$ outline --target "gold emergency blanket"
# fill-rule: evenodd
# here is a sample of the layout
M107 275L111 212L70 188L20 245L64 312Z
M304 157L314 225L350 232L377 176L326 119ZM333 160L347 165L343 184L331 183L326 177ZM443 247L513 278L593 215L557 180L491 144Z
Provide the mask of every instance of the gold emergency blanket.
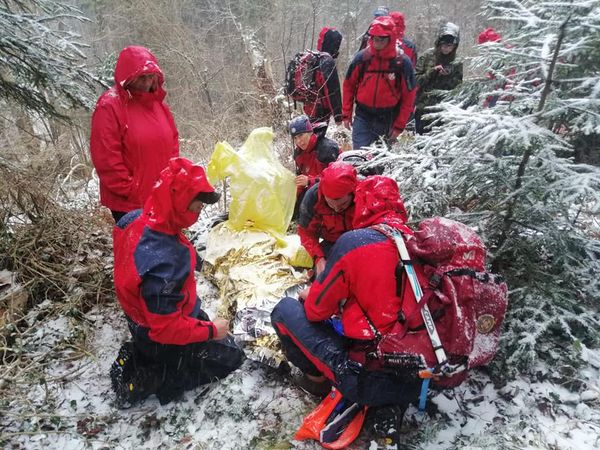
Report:
M294 175L283 167L273 154L271 147L273 136L271 128L259 128L252 132L241 149L237 152L226 143L218 143L208 166L208 175L212 182L228 178L232 198L229 209L229 219L211 230L207 236L205 258L207 275L219 289L220 301L220 315L233 320L233 333L244 341L253 343L254 356L271 364L279 362L280 355L275 351L277 339L270 323L270 312L290 287L305 283L307 279L306 270L300 269L312 267L312 260L301 245L298 236L285 236L290 222L295 200Z

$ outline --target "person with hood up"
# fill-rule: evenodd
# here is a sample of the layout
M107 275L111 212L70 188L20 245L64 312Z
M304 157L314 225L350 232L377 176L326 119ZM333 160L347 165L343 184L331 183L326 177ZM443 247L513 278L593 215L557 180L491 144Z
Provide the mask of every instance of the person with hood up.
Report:
M409 39L405 37L405 18L402 13L397 11L392 11L389 15L393 20L395 24L396 28L397 42L397 50L399 54L405 54L411 61L414 68L416 66L417 58L417 52L416 45Z
M116 223L125 213L142 207L159 175L171 157L179 156L178 131L169 107L163 102L167 92L163 89L164 76L154 55L145 47L131 46L123 49L118 57L114 74L115 85L103 93L98 100L92 118L90 144L91 157L100 181L100 203L110 209Z
M293 155L296 167L296 176L295 181L297 189L297 199L294 214L295 219L298 215L299 208L306 191L318 181L321 173L330 163L336 160L339 154L339 148L338 143L324 136L328 126L324 123L312 124L308 116L302 115L294 118L290 121L288 128L295 147Z
M384 17L390 14L389 7L381 5L377 7L373 12L373 19L380 17ZM363 49L367 46L370 35L369 34L369 28L360 38L360 46L358 50L359 51ZM370 24L369 27L370 29Z
M348 69L343 86L343 123L348 129L352 128L353 149L369 146L379 138L389 141L395 140L404 129L409 118L413 111L416 92L413 66L407 55L397 55L395 25L392 19L388 16L376 18L372 23L369 30L370 36L367 47L355 55ZM355 107L354 120L352 111Z
M340 82L336 64L337 59L342 40L342 35L339 31L332 27L324 27L320 32L317 45L317 49L319 53L319 63L318 68L315 72L315 84L317 91L317 99L313 102L307 102L303 104L303 110L313 123L322 122L328 124L332 116L337 125L342 123L342 106Z
M300 293L300 301L290 297L283 298L274 308L271 315L271 321L281 342L282 348L288 360L305 374L294 381L305 390L316 395L326 396L332 384L338 389L346 400L362 405L379 406L394 404L408 404L417 398L420 386L419 380L400 378L396 375L370 367L366 362L377 337L392 331L403 306L397 290L396 269L399 262L399 255L395 244L381 232L370 227L377 224L386 224L409 235L413 232L405 225L406 217L396 181L382 176L372 176L359 183L355 191L355 213L352 231L345 232L331 249L325 269L308 290ZM341 317L341 327L334 328L329 320L333 316Z
M318 182L308 190L302 201L298 221L298 234L304 247L313 259L317 276L324 270L329 252L336 240L345 232L351 230L354 211L354 191L358 182L356 169L350 164L339 162L334 162L324 169Z
M429 113L426 108L441 103L444 94L439 91L450 91L462 83L463 75L463 63L455 57L460 40L459 27L449 21L440 27L435 42L434 48L429 49L417 59L416 76L418 87L418 92L415 111L415 124L417 133L422 134L430 131L431 120L422 119L423 115Z
M204 204L217 203L219 196L207 180L203 168L184 158L172 158L162 172L143 209L130 212L123 217L114 228L114 278L116 294L125 314L133 340L123 345L111 369L111 377L118 403L124 405L135 403L155 393L163 404L178 397L185 390L226 376L241 365L244 355L228 332L229 322L222 318L210 319L202 309L196 290L195 270L200 270L202 264L193 245L181 231L196 222Z

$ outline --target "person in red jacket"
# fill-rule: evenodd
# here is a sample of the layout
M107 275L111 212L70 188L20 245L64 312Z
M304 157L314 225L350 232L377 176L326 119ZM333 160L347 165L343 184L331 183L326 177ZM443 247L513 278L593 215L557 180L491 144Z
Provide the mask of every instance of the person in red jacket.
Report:
M405 37L405 18L402 13L397 11L392 11L389 15L393 20L395 24L396 28L397 42L397 52L400 54L404 54L412 61L413 69L416 65L417 59L417 52L416 45L409 39Z
M322 123L318 123L313 126L308 116L302 115L292 119L289 124L289 131L292 137L295 147L293 155L296 167L296 176L295 181L297 189L297 199L294 213L294 217L297 217L299 208L302 200L307 190L317 182L322 171L332 162L336 160L339 154L339 145L334 141L324 136L328 125Z
M319 66L314 75L317 91L317 99L313 102L304 102L303 107L304 113L308 116L313 123L322 122L328 125L331 116L337 124L342 124L342 106L340 82L337 69L336 62L342 40L342 36L340 32L334 28L330 27L323 27L318 38L317 49L319 53Z
M216 202L219 197L207 180L203 168L184 158L172 158L162 172L143 210L135 210L125 215L114 228L114 278L116 294L126 316L133 342L124 344L111 370L111 378L119 403L132 403L156 393L162 403L170 401L186 389L224 377L239 366L243 360L243 354L228 333L229 322L221 317L211 321L202 309L196 290L194 271L200 269L201 262L193 246L181 231L195 223L204 204Z
M300 294L304 302L288 297L282 299L273 309L271 321L281 341L282 348L288 359L305 374L305 382L299 384L315 394L326 392L332 383L347 400L361 405L378 406L408 403L417 398L419 390L419 379L400 378L395 374L367 367L365 360L377 337L392 331L401 311L401 298L397 291L396 270L399 263L398 251L394 243L381 232L369 227L384 223L407 234L413 234L405 225L404 207L395 181L386 177L372 176L356 188L356 209L353 225L356 229L343 234L332 248L324 271L319 275L308 291ZM334 328L328 320L333 316L341 316L341 326Z
M348 129L352 128L353 149L369 146L379 138L394 141L404 129L413 109L416 92L415 87L414 69L410 60L406 55L397 56L395 26L391 17L379 17L373 21L369 30L370 36L367 47L355 55L348 69L343 86L343 123ZM356 104L355 115L352 123L353 105Z
M126 213L142 207L159 175L171 157L179 156L178 131L169 107L163 101L166 95L163 87L164 77L155 57L148 49L137 46L130 46L122 50L117 61L114 74L115 85L101 95L92 116L90 146L92 160L100 181L100 203L109 208L116 222Z
M298 234L304 247L313 259L317 276L324 270L328 253L335 242L344 232L351 230L354 211L354 191L358 182L355 168L349 164L338 162L334 162L324 169L320 177L320 181L308 190L302 201L298 221Z

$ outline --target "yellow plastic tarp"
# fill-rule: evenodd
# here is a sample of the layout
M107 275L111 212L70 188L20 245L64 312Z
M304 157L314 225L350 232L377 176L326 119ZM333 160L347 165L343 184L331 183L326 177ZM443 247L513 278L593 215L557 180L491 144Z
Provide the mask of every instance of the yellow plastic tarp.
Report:
M207 170L209 180L213 183L229 178L230 193L232 198L229 207L229 215L228 226L235 231L253 229L270 233L282 244L292 216L296 197L296 190L293 174L280 163L272 151L273 131L269 126L253 130L242 147L237 152L226 142L220 142L216 145Z

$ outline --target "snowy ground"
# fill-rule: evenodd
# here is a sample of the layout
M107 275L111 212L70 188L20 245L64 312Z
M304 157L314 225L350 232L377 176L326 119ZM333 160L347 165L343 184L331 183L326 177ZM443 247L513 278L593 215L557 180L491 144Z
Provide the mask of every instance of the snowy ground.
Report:
M315 443L291 440L303 418L316 404L315 400L291 384L285 376L252 361L246 361L241 368L225 380L187 392L182 401L162 406L153 395L142 404L127 410L119 410L114 407L108 371L120 344L128 334L118 306L104 306L87 313L84 321L74 320L67 315L45 315L51 306L47 303L30 313L31 321L36 316L40 322L21 341L23 350L42 370L31 370L28 375L3 382L0 394L0 445L7 449L196 449L320 449ZM518 380L497 391L483 373L475 373L467 383L451 392L431 394L429 413L421 414L413 408L409 410L403 431L404 448L451 449L457 448L572 449L582 450L600 448L600 354L588 352L586 356L590 366L578 373L588 386L584 392L572 393L557 385ZM355 449L386 448L373 440L368 428L350 448ZM206 299L215 298L215 289L201 281L200 296ZM209 304L209 312L217 305Z

